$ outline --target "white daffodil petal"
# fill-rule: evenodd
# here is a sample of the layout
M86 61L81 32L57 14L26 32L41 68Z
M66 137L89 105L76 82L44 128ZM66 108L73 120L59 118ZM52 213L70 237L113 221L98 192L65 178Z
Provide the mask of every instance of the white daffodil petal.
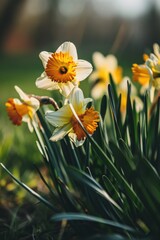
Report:
M78 58L77 53L77 51L75 45L71 42L65 42L61 45L60 46L56 51L57 53L60 52L65 52L63 53L68 52L70 56L72 56L74 61L76 62Z
M22 100L30 106L34 108L36 110L38 110L40 104L38 100L33 97L30 97L26 94L17 86L15 86L15 89L19 95ZM20 100L19 103L21 103ZM17 102L18 104L18 101Z
M36 83L35 83L38 88L40 88L48 90L55 90L59 89L58 83L57 83L53 81L49 78L48 77L44 71L38 79L37 77Z
M56 111L49 111L45 113L45 117L48 122L52 125L56 127L60 127L70 122L71 116L73 115L71 110L69 106L70 105L64 105L63 107Z
M22 121L27 123L31 121L30 116L29 118L28 114L24 115L23 114Z
M45 69L49 58L51 57L52 53L46 51L42 51L39 55L40 58L44 67Z
M22 121L27 123L28 127L30 132L33 132L33 129L32 122L29 116L28 115L25 115L22 117Z
M29 121L27 122L28 126L30 132L33 132L33 127L31 123L31 121Z
M79 105L81 108L82 104L83 100L84 100L84 96L82 90L80 88L76 87L75 87L72 91L69 96L69 101L73 106L75 109L79 108Z
M152 86L149 91L149 94L151 102L153 102L154 98L155 90L156 89Z
M91 64L87 61L83 60L78 60L78 61L76 69L76 79L79 81L81 81L88 77L90 73L91 73L93 68Z
M65 83L61 83L57 84L59 85L60 92L64 97L68 97L68 96L71 92L74 87L75 87L73 83L69 81L70 82Z
M78 141L77 139L77 135L76 134L71 132L71 133L68 134L68 135L70 139L75 145L77 147L82 146L80 145L84 145L83 144L85 140L86 139Z
M26 95L28 94L26 94L17 86L15 86L15 89L19 95L21 99L25 102L30 101L30 98Z
M112 72L117 68L118 64L117 60L115 56L110 54L111 55L107 55L107 57L105 59L105 65L108 69L111 73Z
M106 93L107 89L107 83L105 87L103 82L100 82L96 84L91 91L91 95L92 95L94 99L98 99L101 98L102 95Z
M104 67L105 59L105 58L102 53L98 52L94 52L93 55L93 60L94 64L97 69L102 67L103 65Z
M154 53L160 61L160 46L156 43L153 44L153 49Z
M154 62L155 65L158 61L157 55L156 57L153 53L151 53L149 59Z
M89 77L89 81L91 82L95 82L95 79L96 81L99 77L99 72L95 70L92 74L91 72L91 75Z
M30 104L29 105L33 107L35 111L38 110L38 109L40 105L40 103L36 98L32 97L30 99Z
M22 103L19 99L15 98L14 99L14 103L17 104L22 104Z
M131 84L130 78L126 76L127 77L124 77L119 85L119 89L123 90L121 91L126 91L127 92L128 87L127 82L129 82Z
M93 101L93 99L91 98L85 98L83 101L83 106L85 109L88 103Z
M63 139L72 129L72 128L71 124L67 124L62 127L58 128L57 127L53 133L51 138L49 139L52 141L57 141Z
M139 97L135 96L133 97L133 101L135 101L136 105L136 111L139 112L143 109L143 103L141 99Z

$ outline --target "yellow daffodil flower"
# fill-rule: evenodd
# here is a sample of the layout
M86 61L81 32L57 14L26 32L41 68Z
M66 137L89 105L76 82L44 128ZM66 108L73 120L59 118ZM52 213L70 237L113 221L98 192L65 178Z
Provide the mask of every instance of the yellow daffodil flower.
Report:
M133 64L132 67L133 80L141 85L140 93L143 94L148 90L148 92L150 96L150 100L153 101L155 88L153 87L152 80L152 72L149 66L146 64L149 60L149 56L147 54L143 54L144 63L139 65L137 64Z
M93 107L87 108L86 107L88 103L92 101L92 99L90 98L84 98L83 93L81 89L77 87L75 87L72 91L69 96L68 101L63 107L56 111L52 111L46 112L45 116L48 122L57 128L55 129L51 138L52 141L57 141L63 138L64 138L64 136L68 134L70 138L75 144L77 146L78 146L82 145L86 138L86 134L81 127L78 122L71 108L70 103L73 107L73 108L82 124L89 134L92 135L95 131L98 125L99 119L99 115L97 111L95 111Z
M6 105L7 112L10 119L14 125L21 125L22 123L22 121L27 123L28 125L28 127L31 132L33 131L32 122L35 121L35 112L38 110L39 106L40 105L38 100L32 97L30 97L26 94L17 86L15 86L15 89L19 95L21 99L22 100L20 100L16 98L9 98L5 105Z
M148 88L151 88L160 89L160 49L159 45L155 43L153 46L153 54L152 52L149 56L145 54L144 53L143 59L144 57L144 64L140 65L136 64L133 64L132 69L133 76L133 80L138 82L142 85L142 89L145 90ZM151 90L153 93L153 89ZM145 91L141 91L142 93Z
M159 90L160 88L160 52L159 47L156 43L154 46L154 53L151 53L149 59L147 59L146 64L149 68L151 73L150 76L151 74L151 83L154 88L155 86L155 89Z
M110 54L111 55L104 56L99 52L95 52L93 55L93 62L95 66L96 69L95 70L91 75L90 77L90 81L93 83L93 87L91 91L92 96L96 99L100 98L105 92L106 94L107 86L109 83L109 74L111 74L115 83L118 84L122 79L122 68L118 66L118 64L117 60L115 56Z
M78 59L77 52L76 48L74 44L70 42L64 42L56 51L55 53L46 52L46 51L41 52L39 56L42 61L45 70L42 74L36 81L36 87L41 88L49 90L58 90L62 93L61 94L67 97L75 86L78 86L79 82L83 80L88 77L88 76L92 71L92 66L89 62L84 60Z
M142 65L134 64L132 66L133 79L135 82L139 82L142 86L147 86L148 88L150 80L150 75L148 69L145 65L145 64Z

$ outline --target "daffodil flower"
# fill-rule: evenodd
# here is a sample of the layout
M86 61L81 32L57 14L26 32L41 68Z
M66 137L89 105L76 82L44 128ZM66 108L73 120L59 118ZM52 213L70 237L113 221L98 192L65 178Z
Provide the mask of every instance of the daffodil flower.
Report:
M135 64L132 65L132 69L133 79L134 81L139 83L141 85L140 92L142 94L144 94L147 89L150 96L150 100L153 101L155 88L154 87L152 82L153 78L152 70L150 68L147 63L149 60L149 56L146 54L143 55L144 63L139 65L135 63Z
M42 51L39 56L42 61L45 70L42 74L36 81L36 87L41 88L49 90L58 90L62 93L61 94L67 97L75 86L78 86L79 82L83 80L88 77L88 76L92 71L92 66L89 62L84 60L78 59L77 52L76 48L74 44L70 42L64 42L56 51L55 53L45 52L47 51Z
M156 55L152 54L151 54L149 59L146 61L146 65L150 68L151 75L150 73L151 79L151 83L154 88L155 86L155 89L160 90L160 60Z
M90 98L84 98L83 93L81 89L77 87L75 87L70 94L68 98L68 103L66 104L58 110L56 111L50 111L46 112L45 116L48 122L53 125L55 129L51 138L49 138L53 141L57 141L63 138L68 134L70 138L75 144L77 146L78 146L82 145L86 138L86 134L83 129L82 129L71 108L70 105L71 104L79 119L84 127L88 133L88 134L92 135L95 131L98 125L99 119L99 115L97 111L95 111L93 107L87 108L86 107L88 103L92 101L92 99Z
M148 88L150 80L150 75L148 69L145 65L145 64L140 65L136 64L133 64L132 67L133 79L135 82L139 82L142 86L147 86Z
M35 113L38 109L40 104L38 100L33 97L30 97L26 94L17 86L15 86L15 89L19 95L21 99L22 100L20 100L16 98L9 98L5 105L10 119L14 125L21 125L22 123L22 121L27 123L28 125L28 127L29 129L32 133L33 129L32 123L35 122Z
M115 83L118 84L122 79L122 68L118 66L118 64L117 60L115 56L110 54L105 57L102 53L98 52L95 52L93 55L93 62L95 66L95 71L91 74L89 80L93 83L93 87L91 91L91 93L94 99L98 99L99 98L105 94L107 89L107 85L109 84L109 78L110 80L109 74L111 74Z
M133 64L132 70L133 74L133 80L137 81L138 82L142 85L144 89L149 88L154 88L158 90L160 89L160 49L159 45L155 43L153 46L153 53L152 53L148 56L149 55L145 55L144 59L145 63L141 65Z
M143 88L144 89L146 90L149 86L150 80L151 76L150 78L150 73L148 68L145 63L146 63L146 62L149 58L150 57L146 54L143 54L143 57L144 63L139 65L136 63L133 64L131 70L132 70L133 78L134 81L139 83Z

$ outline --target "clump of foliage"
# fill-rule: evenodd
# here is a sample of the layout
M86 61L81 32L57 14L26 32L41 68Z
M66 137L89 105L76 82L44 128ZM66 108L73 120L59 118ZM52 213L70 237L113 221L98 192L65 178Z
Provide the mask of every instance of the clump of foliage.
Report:
M160 155L160 100L158 97L152 106L150 102L150 97L147 91L142 97L143 107L141 111L137 111L136 102L131 100L131 85L128 81L127 88L127 95L125 115L122 115L121 108L122 95L118 93L116 85L110 74L110 80L108 86L108 94L103 96L100 104L99 125L93 135L89 134L80 119L70 106L74 116L77 121L78 125L85 135L85 142L77 147L67 134L59 141L50 141L53 130L44 117L44 113L46 108L42 106L37 112L38 126L34 128L37 138L37 144L44 160L44 165L48 172L45 177L38 167L37 170L44 184L48 190L45 194L39 193L29 187L19 180L2 164L3 169L21 186L29 192L41 203L49 210L49 220L50 226L55 226L55 223L59 223L59 239L70 239L75 236L79 239L108 239L112 240L127 239L159 239L160 231L159 225L160 221L159 213L160 209L160 169L159 165ZM55 106L54 100L50 98L41 98L41 104L51 103ZM90 109L90 103L86 106ZM53 236L51 231L50 236Z

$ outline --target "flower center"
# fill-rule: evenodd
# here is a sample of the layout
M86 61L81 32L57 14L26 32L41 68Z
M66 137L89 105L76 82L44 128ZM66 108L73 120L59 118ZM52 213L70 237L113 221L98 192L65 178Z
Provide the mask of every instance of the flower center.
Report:
M68 70L65 66L62 66L62 68L61 66L59 70L61 74L66 74Z
M75 78L76 74L76 67L77 65L73 60L72 56L68 55L70 54L68 53L58 52L60 53L53 53L49 59L47 63L45 71L48 77L53 81L60 83L68 83L66 82L71 81Z
M78 115L78 116L84 127L87 131L88 133L92 135L96 129L98 125L97 123L98 123L100 119L99 120L99 115L97 111L96 112L92 106L91 108L87 109L86 110L84 114ZM83 130L74 116L73 116L71 120L71 125L72 123L74 133L77 135L77 141L84 140L86 136L86 134Z
M10 119L14 125L21 125L22 121L22 117L27 114L32 118L32 113L30 107L23 103L21 104L17 104L15 103L13 98L12 98L8 99L8 100L5 105L6 105L8 115Z

